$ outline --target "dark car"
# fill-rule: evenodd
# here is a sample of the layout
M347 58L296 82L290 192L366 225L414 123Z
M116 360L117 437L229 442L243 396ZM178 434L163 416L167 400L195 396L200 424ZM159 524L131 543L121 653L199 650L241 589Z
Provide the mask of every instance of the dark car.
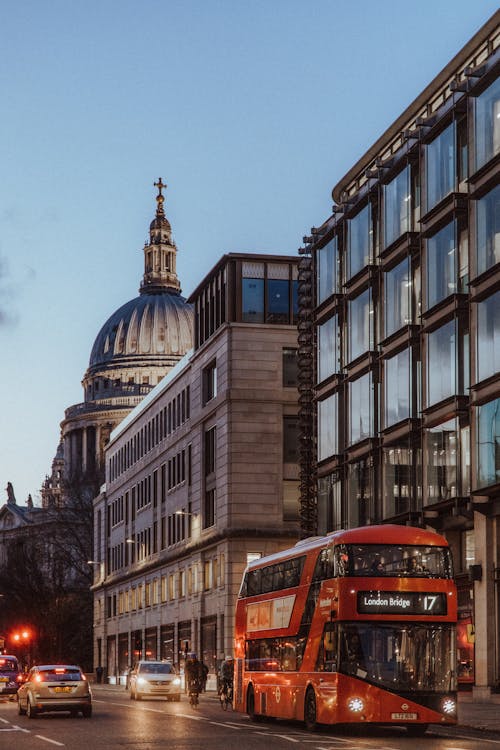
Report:
M15 695L20 684L21 676L17 657L12 655L0 655L0 695Z
M18 710L20 715L27 714L30 719L41 713L59 711L68 711L75 717L79 711L88 719L92 713L92 697L88 681L79 666L73 665L55 664L57 665L39 665L34 667L29 671L27 679L18 689Z

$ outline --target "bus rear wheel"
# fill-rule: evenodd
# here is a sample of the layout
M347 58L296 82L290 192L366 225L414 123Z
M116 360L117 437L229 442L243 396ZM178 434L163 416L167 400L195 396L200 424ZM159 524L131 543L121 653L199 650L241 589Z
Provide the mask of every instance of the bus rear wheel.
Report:
M316 700L314 691L311 687L306 691L304 710L304 717L305 725L307 730L313 732L317 729L317 723Z
M251 685L248 690L247 697L247 713L251 721L259 721L261 717L255 712L255 696L254 691Z

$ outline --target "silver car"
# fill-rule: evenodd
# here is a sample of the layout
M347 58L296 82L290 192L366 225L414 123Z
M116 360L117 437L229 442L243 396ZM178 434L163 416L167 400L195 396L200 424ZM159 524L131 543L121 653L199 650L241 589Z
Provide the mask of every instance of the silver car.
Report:
M129 679L130 699L140 700L144 697L165 697L169 700L174 700L179 701L181 692L181 680L172 663L167 661L152 661L144 660L136 663L130 675Z
M79 711L88 719L92 714L92 697L89 684L80 667L73 665L54 664L56 665L40 665L32 667L28 674L26 681L21 684L17 693L19 715L27 714L30 719L41 713L59 711L68 711L75 717Z

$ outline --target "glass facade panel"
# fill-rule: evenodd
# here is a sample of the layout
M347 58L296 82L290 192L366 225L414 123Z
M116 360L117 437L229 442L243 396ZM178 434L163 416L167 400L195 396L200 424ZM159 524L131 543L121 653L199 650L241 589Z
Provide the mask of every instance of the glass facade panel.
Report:
M318 460L321 461L338 453L338 428L337 411L338 395L334 394L323 400L318 402Z
M496 399L477 408L477 488L487 487L500 482L500 399Z
M349 411L350 415L349 428L350 445L373 436L374 432L373 406L372 404L373 398L372 377L371 373L367 373L353 382L349 383Z
M371 297L371 291L368 289L356 298L348 302L348 350L349 361L352 361L369 351L373 348L373 335Z
M426 192L427 196L426 211L431 210L438 202L455 189L456 180L455 147L455 133L454 122L426 147Z
M454 319L442 327L428 334L427 343L427 407L456 394L456 324Z
M412 473L413 451L403 446L383 449L383 517L387 518L409 512L411 508L410 501L412 494Z
M365 459L348 465L348 478L347 487L348 491L347 506L347 524L348 528L352 528L365 525L373 520L373 500L372 495L373 481L373 468L371 459Z
M477 304L477 378L478 382L487 378L500 372L500 291L499 291Z
M389 336L393 333L412 322L411 311L411 286L409 259L407 258L393 268L384 274L384 333L385 337Z
M476 170L480 168L496 155L500 150L500 78L497 78L494 83L475 99L475 164Z
M258 279L242 278L242 320L245 322L255 322L259 323L264 321L264 279Z
M325 534L331 531L339 530L345 527L345 523L342 512L341 491L341 480L337 473L332 474L318 479L318 534Z
M457 249L455 224L453 221L427 240L427 310L457 291Z
M477 274L479 275L493 266L500 261L500 185L498 185L477 202L477 230L476 241L477 263Z
M281 279L269 279L267 283L268 306L267 309L267 322L274 323L287 324L290 319L289 310L290 306L289 297L289 281Z
M350 279L370 263L372 257L373 237L371 222L371 208L369 203L365 208L360 211L355 217L348 222L348 241L347 264L347 279Z
M384 204L384 247L388 246L402 235L410 230L410 213L411 205L410 182L410 168L408 166L388 184L383 186Z
M407 419L411 416L411 351L407 349L384 361L384 427L388 427L401 421Z
M424 451L426 466L426 495L424 500L426 505L437 503L455 497L460 494L457 484L459 476L459 435L457 419L450 421L426 430L424 436Z
M322 381L334 374L339 373L340 369L339 339L338 334L338 316L334 316L318 327L318 382Z
M339 262L338 251L338 240L335 236L331 241L317 252L317 300L319 304L332 295L339 292L339 271L338 266Z

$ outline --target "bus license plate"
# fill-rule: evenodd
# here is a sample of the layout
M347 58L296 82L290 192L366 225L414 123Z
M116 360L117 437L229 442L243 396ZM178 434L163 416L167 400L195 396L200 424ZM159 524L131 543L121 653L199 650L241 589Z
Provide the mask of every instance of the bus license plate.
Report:
M418 716L417 713L392 713L391 715L391 719L394 720L402 720L406 721L417 720Z

